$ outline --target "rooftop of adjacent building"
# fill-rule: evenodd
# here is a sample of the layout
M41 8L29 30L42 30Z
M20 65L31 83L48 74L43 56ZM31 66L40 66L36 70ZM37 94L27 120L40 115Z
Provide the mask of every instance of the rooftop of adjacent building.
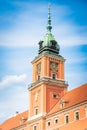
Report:
M50 115L54 113L55 114L56 112L60 112L60 111L73 106L77 105L81 103L85 103L83 102L87 101L87 84L84 84L76 88L71 90L72 91L67 91L67 93L59 100L58 101L53 107L47 114L48 115ZM28 110L24 112L16 115L17 116L14 116L8 119L0 125L0 130L9 130L13 128L15 128L19 126L25 125L28 119ZM60 108L60 103L65 103L64 107L62 108Z
M67 91L67 93L60 99L58 101L55 105L56 106L52 106L54 107L49 111L48 115L49 115L56 112L60 111L64 109L69 108L73 106L80 104L78 103L82 103L86 101L87 101L87 84L84 84L76 88L69 91ZM61 105L62 103L62 107L60 107Z
M28 118L28 109L27 111L20 113L16 113L16 115L8 119L0 125L0 130L10 130L17 127L25 124Z

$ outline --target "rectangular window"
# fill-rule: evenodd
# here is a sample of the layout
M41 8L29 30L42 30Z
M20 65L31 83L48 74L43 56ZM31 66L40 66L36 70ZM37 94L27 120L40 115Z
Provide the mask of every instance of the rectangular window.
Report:
M38 113L38 109L36 109L36 116Z
M53 98L58 98L58 94L54 93L53 94Z
M56 79L56 74L52 74L52 79Z
M75 112L75 119L78 120L79 120L79 112Z
M33 130L37 130L37 127L35 125Z
M65 117L65 123L68 124L69 122L69 116L67 114Z
M38 80L40 80L40 75L38 75Z
M55 124L58 124L58 119L57 117L54 121Z
M50 121L48 121L48 126L50 126Z
M39 114L38 113L38 108L35 108L35 115Z

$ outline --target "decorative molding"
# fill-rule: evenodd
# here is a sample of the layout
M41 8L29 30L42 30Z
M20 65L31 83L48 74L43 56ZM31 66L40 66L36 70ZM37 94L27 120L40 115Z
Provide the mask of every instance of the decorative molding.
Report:
M42 84L43 83L52 84L53 85L57 85L58 86L59 85L63 87L66 87L66 89L68 85L67 82L63 79L55 79L55 80L51 78L53 77L48 77L46 76L44 77L43 77L39 80L38 80L35 82L31 84L30 84L28 89L31 90L36 87Z
M31 121L44 116L48 113L43 112L45 113L41 113L37 115L31 116L33 117L28 118L28 121Z
M61 59L61 61L65 61L67 59L63 59L65 58L60 55L47 54L42 54L40 55L39 55L36 57L34 59L31 63L33 64L34 63L41 59L41 58L45 56L50 58L53 58L60 61ZM54 59L52 59L52 60L53 60Z

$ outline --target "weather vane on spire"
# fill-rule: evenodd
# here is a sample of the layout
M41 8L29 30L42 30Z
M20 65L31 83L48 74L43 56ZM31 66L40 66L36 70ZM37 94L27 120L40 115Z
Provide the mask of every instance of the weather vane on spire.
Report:
M51 25L51 19L50 12L51 4L49 4L48 7L48 22L47 29L48 33L51 33L52 26Z

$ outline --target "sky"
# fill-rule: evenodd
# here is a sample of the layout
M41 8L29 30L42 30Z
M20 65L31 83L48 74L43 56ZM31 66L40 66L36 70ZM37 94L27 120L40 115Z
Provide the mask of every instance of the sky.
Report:
M68 90L70 90L81 85L85 83L87 83L87 1L85 0L0 0L0 123L1 123L8 118L14 116L16 111L21 112L27 110L29 107L29 96L28 87L32 82L32 66L31 62L38 54L38 42L43 39L43 38L47 31L46 28L47 25L48 7L49 2L51 5L51 11L52 29L52 33L60 46L60 55L61 55L66 59L65 66L65 80L68 81L69 87L68 85Z

